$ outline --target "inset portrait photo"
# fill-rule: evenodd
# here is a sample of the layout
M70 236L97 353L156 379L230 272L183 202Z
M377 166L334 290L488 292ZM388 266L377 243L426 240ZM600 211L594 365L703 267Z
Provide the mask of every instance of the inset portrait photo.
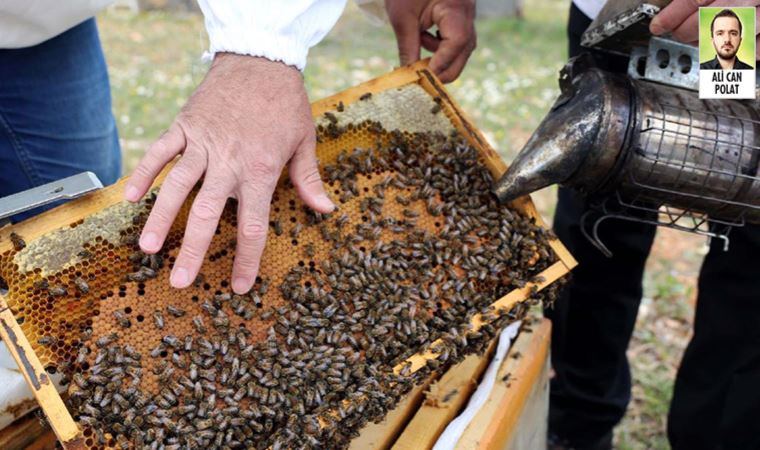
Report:
M755 7L701 7L699 11L700 26L699 41L700 65L700 98L755 98Z

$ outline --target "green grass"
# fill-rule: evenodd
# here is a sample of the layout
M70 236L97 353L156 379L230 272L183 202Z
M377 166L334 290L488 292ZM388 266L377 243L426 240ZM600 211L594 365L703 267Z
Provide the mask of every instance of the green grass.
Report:
M206 39L202 18L194 15L176 15L156 12L135 15L124 13L103 13L98 19L102 42L106 55L112 89L113 107L121 138L125 174L131 173L148 145L168 127L206 71L206 65L200 61Z
M688 301L694 293L693 276L686 277L676 272L669 260L658 258L654 262L655 268L646 272L644 282L644 297L640 308L635 331L628 352L633 381L633 395L626 417L616 431L616 444L622 450L668 449L669 445L666 436L666 421L673 390L675 371L690 334L690 325L694 311Z

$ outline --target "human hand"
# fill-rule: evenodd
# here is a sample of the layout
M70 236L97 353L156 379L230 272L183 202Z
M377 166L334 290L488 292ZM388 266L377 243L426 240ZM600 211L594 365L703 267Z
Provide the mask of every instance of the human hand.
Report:
M433 53L429 66L442 82L447 83L453 81L459 76L476 45L476 34L474 25L475 11L475 0L386 0L386 9L397 39L401 65L410 64L419 60L421 47ZM438 37L426 31L434 25L438 26Z
M228 198L237 197L237 245L231 281L235 293L245 293L253 286L267 235L270 200L283 167L289 161L289 175L299 195L308 206L322 213L333 211L334 205L325 193L319 173L315 152L315 130L301 74L296 68L261 58L225 53L218 53L206 77L188 101L171 126L148 150L130 178L125 191L126 199L135 203L145 194L162 168L178 155L182 155L166 178L140 237L140 248L150 255L159 251L181 206L197 182L203 177L203 183L191 207L181 249L174 265L170 280L172 287L181 288L189 286L197 275Z
M717 7L760 6L760 0L673 0L670 4L661 10L652 20L650 24L650 32L656 36L670 32L677 40L694 45L698 45L699 33L699 19L698 8L706 6ZM760 45L756 46L756 57L760 58ZM759 45L760 40L756 35L756 41ZM760 8L756 12L760 18Z

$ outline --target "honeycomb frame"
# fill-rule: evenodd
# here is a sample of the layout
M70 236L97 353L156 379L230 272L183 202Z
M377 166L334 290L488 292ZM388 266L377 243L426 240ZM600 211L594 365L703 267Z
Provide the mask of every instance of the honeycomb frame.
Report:
M169 298L167 294L149 292L151 285L117 282L102 275L123 273L129 267L127 251L119 247L119 239L133 233L136 225L126 222L114 225L113 217L127 218L139 213L145 205L129 205L121 201L124 180L115 185L67 204L22 223L0 231L0 255L11 250L10 232L14 232L26 239L30 248L55 248L56 239L67 239L60 256L28 251L24 260L14 259L12 271L28 270L33 275L10 287L12 292L25 291L35 296L34 282L48 275L34 264L42 259L59 268L68 289L75 289L74 280L82 278L86 280L93 298L84 293L75 294L70 308L62 308L48 298L43 307L49 312L91 314L89 305L109 303L113 305L100 308L95 316L109 317L116 310L125 311L135 323L149 322L154 305L132 304L126 305L118 299L146 297L151 298ZM432 128L443 118L480 152L484 164L495 177L503 173L506 166L476 128L468 120L431 73L426 70L423 62L394 72L312 104L312 114L322 128L330 125L324 113L349 108L353 105L371 105L366 96L371 92L377 99L385 91L412 86L419 87L440 110L430 115L435 120L422 126L427 129ZM56 365L72 359L79 342L76 337L82 330L75 327L78 317L58 317L59 336L53 345L43 345L38 342L42 334L52 333L56 321L29 314L22 303L10 301L0 293L0 311L7 301L9 308L2 313L12 312L18 327L29 340L21 338L18 345L28 354L32 352L43 365L25 374L57 434L67 448L75 448L79 445L92 446L91 436L71 435L72 416L65 408L56 390L41 392L30 379L46 377L44 370L54 373ZM554 282L574 266L575 262L559 241L554 240L549 243L559 260L541 272L539 280L511 292L493 303L494 308L508 308ZM71 255L72 237L86 220L88 225L80 242L90 254L109 254L117 263L106 272L100 266L101 275L90 266L87 255ZM284 213L299 222L304 213L296 207L295 191L279 189L275 202L283 205L287 202L289 212L273 209L273 214ZM319 142L317 152L322 164L334 161L338 152L347 145L338 137L337 142ZM295 245L287 233L276 237L271 234L267 241L267 252L285 252ZM546 227L528 196L512 202L512 207L535 219L540 226ZM433 345L407 359L412 372L424 367L427 361L436 356ZM230 244L214 240L207 256L212 261L225 259L230 251ZM171 320L167 330L179 336L190 326L187 319ZM181 236L181 229L174 227L164 248L175 248ZM83 322L99 337L107 331L96 329L99 321L90 317ZM197 298L212 289L210 284L202 282L188 289L197 291ZM472 318L473 329L478 330L486 321L481 313ZM157 281L168 289L168 271L162 271ZM267 266L266 252L260 273L282 272ZM121 231L106 238L88 232L95 230L104 234L115 229ZM219 271L229 273L232 261L228 258ZM174 305L183 308L193 307L189 298ZM264 330L265 322L255 323L254 330ZM386 127L393 128L393 117L389 117ZM187 202L179 217L187 216ZM394 371L401 372L406 364L399 364ZM164 257L171 263L173 257L167 252ZM325 248L316 248L317 254L324 254ZM147 354L146 346L137 349ZM155 184L160 185L163 174ZM234 227L234 219L227 226ZM316 233L314 229L303 233ZM62 353L65 357L53 357Z

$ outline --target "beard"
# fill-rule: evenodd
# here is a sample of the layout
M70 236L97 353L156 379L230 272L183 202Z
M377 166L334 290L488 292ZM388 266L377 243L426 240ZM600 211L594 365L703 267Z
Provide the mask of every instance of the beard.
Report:
M716 50L721 59L727 60L731 59L735 56L738 51L738 47L731 47L730 49L723 47L719 48L716 48Z

